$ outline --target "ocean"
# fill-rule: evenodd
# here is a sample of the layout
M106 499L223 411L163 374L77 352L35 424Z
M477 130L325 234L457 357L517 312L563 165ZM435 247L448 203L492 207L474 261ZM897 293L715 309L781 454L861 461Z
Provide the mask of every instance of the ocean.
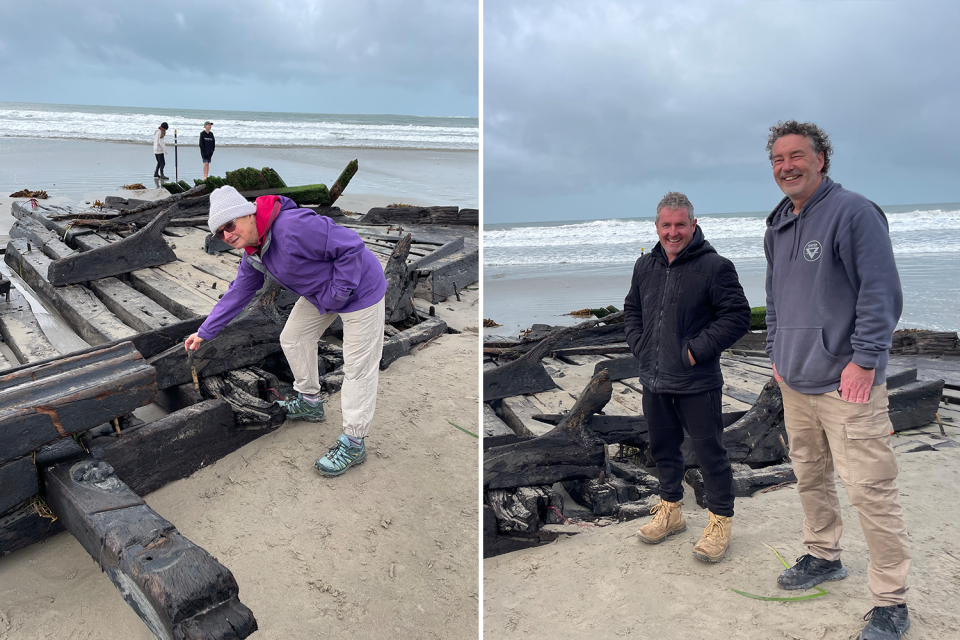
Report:
M580 309L612 305L620 309L630 283L633 265L642 252L651 250L658 242L652 218L626 218L618 219L547 223L485 224L483 238L484 290L484 316L503 326L485 329L485 334L513 335L535 323L564 325L581 321L565 314ZM960 203L884 206L904 294L904 308L899 327L955 331L960 329ZM733 260L751 306L765 306L764 282L766 265L762 243L768 211L701 215L697 219L708 241L723 255Z
M214 176L243 166L272 166L288 184L332 183L349 160L358 158L360 170L348 191L390 195L431 204L453 204L476 207L479 201L478 172L479 122L477 118L191 110L158 108L10 103L0 102L0 189L45 189L52 195L81 196L92 191L111 190L132 182L151 183L155 162L151 148L154 131L162 121L168 122L166 170L167 176L191 179L203 177L197 141L205 120L212 120L217 145L210 171Z

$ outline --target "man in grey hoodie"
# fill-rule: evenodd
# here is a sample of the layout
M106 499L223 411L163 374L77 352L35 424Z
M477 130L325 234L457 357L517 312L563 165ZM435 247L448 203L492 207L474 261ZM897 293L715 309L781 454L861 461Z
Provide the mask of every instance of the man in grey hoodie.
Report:
M804 543L810 551L779 576L778 583L783 589L808 589L823 581L843 579L848 574L840 561L842 524L834 477L835 469L846 486L850 503L857 509L870 554L868 581L874 605L860 640L897 640L910 625L906 601L910 557L896 482L897 465L891 445L885 372L893 332L902 312L902 294L885 215L874 203L827 178L832 147L826 134L814 124L789 121L771 127L767 146L775 180L786 196L768 217L764 245L767 262L767 347L782 394L790 452L804 513Z

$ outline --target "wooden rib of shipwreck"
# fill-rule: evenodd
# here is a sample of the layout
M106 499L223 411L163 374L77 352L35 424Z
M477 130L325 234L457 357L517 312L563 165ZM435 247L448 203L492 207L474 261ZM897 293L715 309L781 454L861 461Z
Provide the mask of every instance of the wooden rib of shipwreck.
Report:
M176 211L175 206L171 206L156 215L144 228L125 238L97 249L77 253L55 260L49 265L47 278L51 285L56 286L79 283L127 273L137 269L165 264L176 259L176 255L164 238L162 233Z
M239 587L231 572L208 553L183 536L172 523L162 518L120 480L108 463L87 457L77 461L63 462L43 469L48 506L66 529L72 533L106 573L128 603L158 639L178 638L243 639L257 630L257 624L252 612L239 601Z

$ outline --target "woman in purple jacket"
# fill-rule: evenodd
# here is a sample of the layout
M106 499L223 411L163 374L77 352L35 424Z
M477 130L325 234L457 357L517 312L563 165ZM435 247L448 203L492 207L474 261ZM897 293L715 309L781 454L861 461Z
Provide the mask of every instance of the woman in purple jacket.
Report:
M388 285L379 261L354 231L346 229L283 196L261 196L253 205L232 187L226 186L211 192L209 226L212 232L234 248L244 250L237 276L198 331L186 340L186 350L196 350L202 341L212 339L251 301L267 277L300 296L280 336L280 344L295 376L296 399L282 403L289 418L319 422L324 416L320 393L317 347L319 339L339 314L343 322L344 381L341 392L343 433L328 453L316 461L316 468L324 476L337 476L366 460L364 441L374 414L384 331L384 297Z

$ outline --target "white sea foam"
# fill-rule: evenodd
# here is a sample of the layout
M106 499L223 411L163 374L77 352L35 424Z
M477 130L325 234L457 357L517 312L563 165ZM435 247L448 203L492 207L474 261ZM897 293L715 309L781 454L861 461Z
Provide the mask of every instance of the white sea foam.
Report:
M578 223L488 230L484 232L484 264L488 266L559 264L621 264L634 262L643 249L649 252L658 241L652 219L641 220L601 220ZM918 209L910 212L886 214L895 255L929 253L960 253L960 210ZM697 220L706 237L721 254L733 260L764 258L762 239L766 228L764 215L747 216L703 216Z
M217 145L308 146L450 149L477 149L479 144L479 129L472 126L436 126L420 124L393 124L386 122L347 122L310 119L297 120L295 115L285 115L275 120L268 119L218 118L215 123ZM170 124L168 139L172 138L173 129L177 129L180 139L193 143L203 126L205 118L151 113L109 113L103 109L87 111L67 111L9 108L0 110L0 137L11 137L87 139L124 142L149 142L159 122L166 121Z

